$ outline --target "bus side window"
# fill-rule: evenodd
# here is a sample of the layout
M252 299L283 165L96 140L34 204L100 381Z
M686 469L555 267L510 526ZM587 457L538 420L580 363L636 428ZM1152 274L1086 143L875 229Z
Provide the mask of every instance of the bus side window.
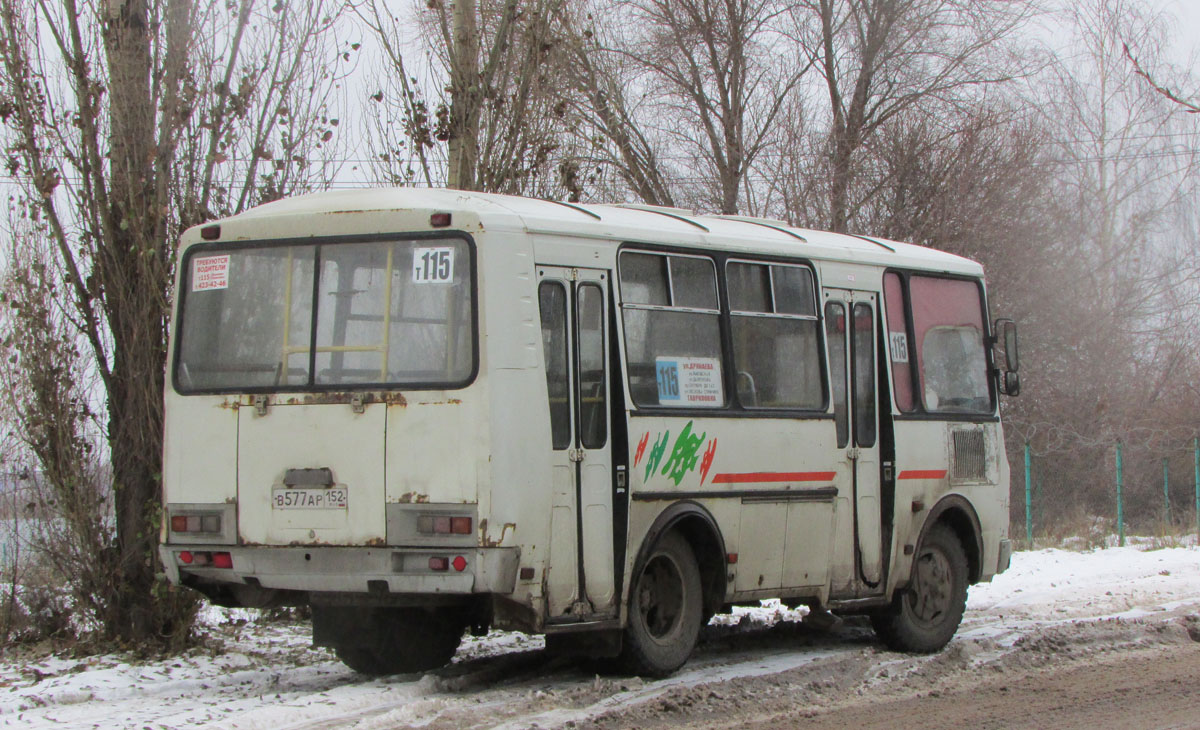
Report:
M846 335L847 325L845 305L838 301L828 301L825 306L827 343L829 354L830 378L837 434L837 449L845 448L849 442L848 399L846 356Z
M884 293L888 336L887 345L893 373L893 393L897 407L901 412L908 413L917 410L913 394L913 375L905 303L901 278L899 274L888 272L884 278Z
M864 303L854 303L853 308L852 355L853 359L853 390L855 422L855 446L866 448L874 446L876 439L874 333L874 314L871 306Z
M619 258L621 303L631 398L637 406L660 406L718 408L726 405L722 370L723 355L721 342L715 264L707 257L623 250Z
M604 335L604 298L602 289L594 283L584 283L576 290L576 335L578 352L579 408L579 431L581 444L584 448L595 449L601 448L607 443L607 400L605 376L606 349Z
M811 271L807 267L732 261L727 264L726 273L729 289L738 399L746 408L789 408L820 409L824 402L819 345L819 326Z
M552 447L557 450L569 448L571 441L567 333L566 292L561 282L545 281L539 285L539 301L552 442Z

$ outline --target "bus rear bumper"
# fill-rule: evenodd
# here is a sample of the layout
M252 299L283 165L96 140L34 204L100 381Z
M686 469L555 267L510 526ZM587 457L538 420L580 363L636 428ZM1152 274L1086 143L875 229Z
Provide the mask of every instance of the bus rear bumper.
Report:
M514 589L519 561L519 548L372 548L317 546L307 547L265 547L182 545L162 545L159 550L167 577L172 584L214 583L232 586L245 585L263 589L317 593L410 594L450 594L511 593Z

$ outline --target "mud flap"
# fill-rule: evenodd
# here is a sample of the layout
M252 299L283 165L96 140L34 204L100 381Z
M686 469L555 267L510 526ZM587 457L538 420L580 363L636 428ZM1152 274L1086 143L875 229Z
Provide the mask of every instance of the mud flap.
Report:
M312 605L311 609L313 626L313 646L334 648L341 647L369 647L379 642L377 609L373 607Z

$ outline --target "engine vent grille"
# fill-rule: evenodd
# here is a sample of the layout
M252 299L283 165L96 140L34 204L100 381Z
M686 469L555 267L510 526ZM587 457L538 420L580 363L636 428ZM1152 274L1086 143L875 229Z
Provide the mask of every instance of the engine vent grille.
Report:
M958 481L986 481L986 450L984 432L975 428L971 430L958 430L953 432L953 462L952 479Z

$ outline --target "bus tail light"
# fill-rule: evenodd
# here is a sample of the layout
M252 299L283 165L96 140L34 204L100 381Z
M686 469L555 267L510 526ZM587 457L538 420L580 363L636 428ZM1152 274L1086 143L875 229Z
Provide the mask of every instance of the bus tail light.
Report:
M195 567L210 567L222 569L232 569L233 565L231 552L221 552L213 553L205 551L182 551L177 554L178 562Z
M200 533L219 534L222 530L222 519L220 514L208 513L199 513L195 514L175 514L170 517L170 527L172 532L181 533Z
M430 557L428 561L429 569L435 571L447 571L449 566L449 561L447 557Z
M454 568L457 572L461 572L465 570L467 563L466 559L461 555L455 557L452 562Z
M470 535L472 531L472 520L471 516L423 515L418 518L418 532L427 535Z

